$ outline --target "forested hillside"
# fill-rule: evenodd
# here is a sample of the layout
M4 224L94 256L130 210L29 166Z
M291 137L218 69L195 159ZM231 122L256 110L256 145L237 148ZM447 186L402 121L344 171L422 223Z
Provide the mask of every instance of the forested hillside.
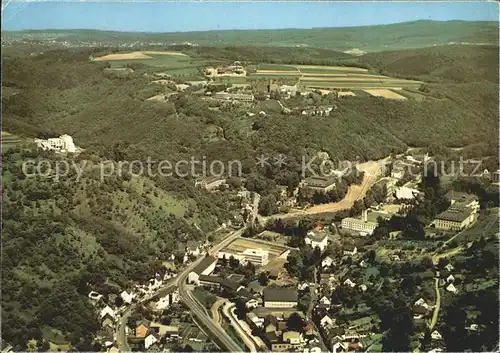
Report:
M86 297L91 290L98 290L101 294L119 293L136 281L144 283L162 267L162 261L169 260L172 254L182 257L178 252L180 243L190 240L204 241L208 232L230 217L226 213L227 201L223 195L213 195L209 198L191 186L185 185L174 192L168 190L176 182L164 178L156 180L124 174L107 177L101 181L98 157L83 153L72 161L84 171L79 178L76 170L59 180L44 176L26 177L21 169L22 163L30 160L35 164L40 160L50 161L53 167L61 159L49 153L40 153L30 149L13 148L3 154L3 191L2 252L3 256L2 303L2 337L24 349L28 340L57 328L66 334L66 340L82 350L89 352L92 335L98 328L95 310Z

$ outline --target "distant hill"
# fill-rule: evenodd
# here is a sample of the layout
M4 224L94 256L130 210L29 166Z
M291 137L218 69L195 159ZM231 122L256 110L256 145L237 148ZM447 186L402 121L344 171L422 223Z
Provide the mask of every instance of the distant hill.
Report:
M422 20L411 22L373 26L334 28L295 29L261 30L236 30L166 33L120 32L89 30L54 30L2 32L4 39L21 38L37 40L51 40L72 42L85 41L105 42L110 45L122 42L158 42L166 44L190 42L199 45L249 45L311 47L326 48L341 51L356 49L368 52L428 47L453 43L488 44L498 44L498 22L485 22L449 21L443 22Z
M428 48L375 53L368 54L358 59L358 64L367 67L376 68L388 74L407 77L418 77L419 79L428 81L445 80L456 82L469 82L485 80L498 83L499 71L498 46L481 46L473 47L465 45L452 45Z

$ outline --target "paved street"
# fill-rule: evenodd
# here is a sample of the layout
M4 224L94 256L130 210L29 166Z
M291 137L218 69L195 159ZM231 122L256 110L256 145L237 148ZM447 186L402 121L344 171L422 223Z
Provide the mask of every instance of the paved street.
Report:
M173 289L179 287L179 296L181 300L199 320L205 327L211 338L217 341L223 346L221 348L229 352L242 352L241 348L229 337L225 331L212 320L203 306L191 293L187 285L187 275L203 260L203 255L187 267L175 277L166 282L164 286L154 293L142 299L141 302L145 302L156 296L165 295ZM128 318L135 308L135 303L124 312L118 323L116 332L118 348L123 351L131 351L127 343L125 329ZM241 229L230 233L221 239L222 240L209 250L209 254L219 251L236 238L242 235L243 229Z

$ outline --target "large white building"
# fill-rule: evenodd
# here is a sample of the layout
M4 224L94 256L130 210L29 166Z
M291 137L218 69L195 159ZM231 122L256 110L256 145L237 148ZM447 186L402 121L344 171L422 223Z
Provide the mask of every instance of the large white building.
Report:
M390 217L390 213L380 212L368 212L367 210L363 210L361 218L357 218L349 217L345 218L341 221L341 225L342 229L358 232L362 235L371 235L375 229L378 225L378 217L384 218L386 219Z
M269 260L269 252L265 250L259 249L246 249L246 250L241 253L240 253L246 261L250 262L255 265L263 266L267 264Z
M65 134L57 138L41 139L35 139L34 141L38 147L44 150L53 150L59 152L65 152L76 153L76 147L73 142L73 140L71 136Z
M206 256L188 275L188 283L199 285L199 279L200 275L210 275L215 269L217 261L217 258L216 258L212 256Z

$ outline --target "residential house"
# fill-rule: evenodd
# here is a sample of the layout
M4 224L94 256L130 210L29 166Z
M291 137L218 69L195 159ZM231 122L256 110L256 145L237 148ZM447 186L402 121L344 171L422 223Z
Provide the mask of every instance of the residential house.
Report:
M121 299L122 297L123 302L127 304L131 304L134 298L135 298L135 294L131 293L129 293L126 291L122 291L120 295Z
M454 283L455 279L455 277L451 274L446 278L446 282L449 283Z
M322 260L321 264L323 268L327 267L331 267L332 265L333 263L334 265L334 260L329 256L326 257Z
M431 333L431 338L434 340L440 340L442 339L442 335L437 331L436 330Z
M147 335L144 341L144 345L147 350L148 348L154 344L159 341L158 337L154 334L151 334Z
M328 243L328 237L326 233L324 232L316 233L312 231L311 231L307 233L305 240L306 244L311 246L313 249L317 247L323 252L326 248Z
M197 257L200 255L200 248L198 242L194 241L188 241L186 245L186 252L188 256L192 256Z
M356 285L352 280L348 278L349 279L346 279L343 283L344 285L349 286L352 288L356 286Z
M453 284L452 282L451 284L449 284L446 288L447 291L452 293L456 294L458 291L454 285Z
M354 256L357 252L357 247L353 244L345 244L343 247L343 255L350 256Z
M361 292L366 292L367 288L368 287L364 284L360 285L359 288L363 291Z
M107 313L103 316L102 316L100 320L102 329L103 328L112 328L114 327L115 319L108 313Z
M448 263L445 267L445 269L449 272L451 272L454 268L452 264L450 263Z
M292 288L278 287L266 287L263 292L264 298L264 307L269 308L292 308L297 306L298 299L298 295L297 290Z
M253 94L236 93L220 92L216 92L214 96L216 100L229 101L237 101L248 102L252 102L256 99L255 98Z
M215 269L216 264L218 259L212 256L206 256L188 275L188 283L199 284L199 279L200 275L210 275Z
M305 282L304 283L300 283L297 285L297 289L300 291L303 291L308 289L309 288L309 284Z
M319 300L320 304L322 304L327 306L331 305L331 301L328 297L324 296Z
M146 338L148 334L149 330L150 322L146 320L141 320L136 323L135 333L135 337L142 338Z
M115 319L115 313L113 309L108 305L102 309L100 313L100 318L102 318L106 315L108 315L114 319Z
M335 321L327 314L326 314L321 318L320 322L320 326L323 328L329 327L333 325Z

